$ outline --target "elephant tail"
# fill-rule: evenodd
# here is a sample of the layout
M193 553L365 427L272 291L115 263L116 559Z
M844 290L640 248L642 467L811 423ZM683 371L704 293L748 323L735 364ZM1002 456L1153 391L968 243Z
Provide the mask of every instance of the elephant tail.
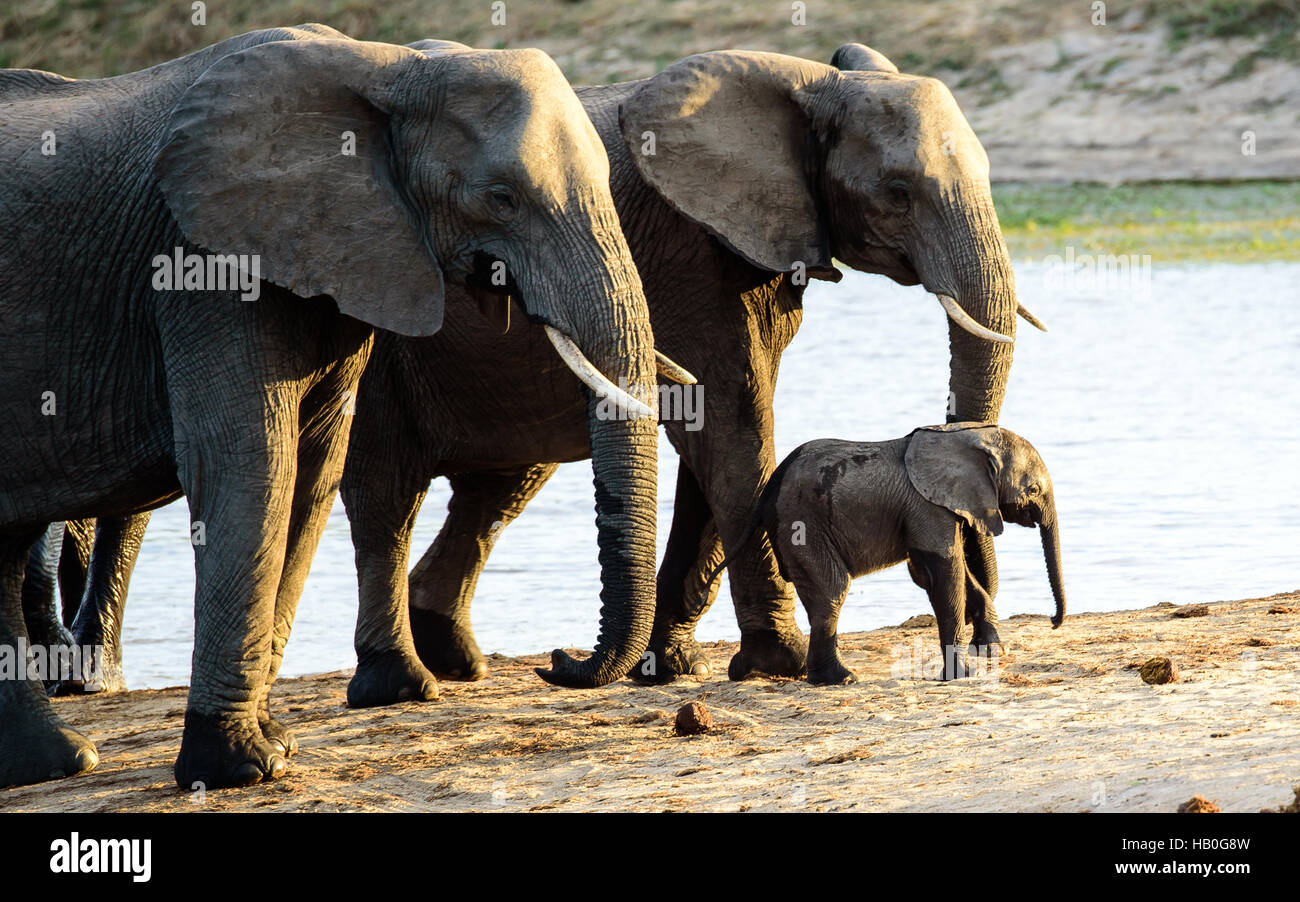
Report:
M711 586L732 561L739 557L760 530L766 534L775 554L779 572L788 582L788 577L777 548L771 526L774 521L775 504L784 477L789 468L805 449L806 445L798 447L780 463L763 487L744 531L731 553L725 557L707 578L702 588L702 598L708 598Z

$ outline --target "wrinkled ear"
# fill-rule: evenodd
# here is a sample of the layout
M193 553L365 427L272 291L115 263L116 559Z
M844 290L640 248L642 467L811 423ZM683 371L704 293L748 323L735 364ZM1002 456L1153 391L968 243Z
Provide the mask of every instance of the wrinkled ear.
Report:
M831 65L842 71L878 71L897 74L899 70L887 57L875 50L860 43L847 43L837 48L831 59Z
M952 511L981 534L995 536L1003 534L1003 523L998 505L1001 459L997 427L967 423L956 423L940 427L928 427L916 430L912 435L905 453L905 465L910 482L926 500Z
M812 113L817 96L840 76L826 65L777 54L745 51L722 51L695 55L675 63L640 86L619 108L622 134L641 176L677 210L699 223L755 266L778 272L791 271L801 261L809 271L833 269L826 224L818 208L812 154L816 144Z
M394 155L388 139L391 94L396 80L416 62L432 64L416 51L384 44L335 40L266 43L220 59L185 92L173 111L154 167L167 204L188 239L216 254L259 254L261 276L302 296L330 295L341 311L375 326L410 335L430 335L439 329L443 315L443 276L424 225L409 206L394 170Z

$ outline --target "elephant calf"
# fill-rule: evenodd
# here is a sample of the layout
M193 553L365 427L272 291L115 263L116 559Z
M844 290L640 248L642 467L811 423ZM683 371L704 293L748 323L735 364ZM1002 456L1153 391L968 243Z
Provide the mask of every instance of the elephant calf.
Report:
M1006 429L984 423L960 422L919 428L907 436L887 442L863 443L826 439L809 442L794 450L778 467L761 494L739 549L762 528L775 552L781 575L795 586L811 620L807 680L819 684L852 683L857 677L841 660L837 645L837 620L851 579L906 561L913 581L928 592L935 614L944 655L943 680L965 675L957 647L959 627L966 614L967 592L974 593L976 606L988 601L980 583L967 568L962 533L963 524L988 537L1002 534L1004 518L1023 526L1039 526L1056 611L1051 624L1059 628L1065 612L1057 519L1051 480L1044 462L1029 442ZM728 563L729 557L710 575L710 584Z

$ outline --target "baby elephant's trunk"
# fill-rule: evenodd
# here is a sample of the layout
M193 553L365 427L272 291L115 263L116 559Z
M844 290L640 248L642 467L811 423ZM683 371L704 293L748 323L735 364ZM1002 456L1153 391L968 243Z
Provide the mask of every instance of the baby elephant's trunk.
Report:
M1049 498L1044 507L1042 518L1039 526L1042 545L1050 583L1054 598L1056 610L1052 620L1053 629L1059 627L1065 615L1066 603L1062 574L1058 522L1054 498Z

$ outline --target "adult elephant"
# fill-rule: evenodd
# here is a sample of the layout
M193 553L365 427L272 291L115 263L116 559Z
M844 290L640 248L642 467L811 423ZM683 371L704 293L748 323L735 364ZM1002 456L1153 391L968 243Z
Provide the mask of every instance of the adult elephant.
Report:
M175 778L182 787L238 785L280 776L293 740L269 715L267 696L345 456L349 405L378 327L413 336L434 334L442 324L445 288L504 271L511 291L594 385L603 373L646 395L654 378L654 351L644 295L610 197L608 162L598 137L556 65L540 51L492 51L431 56L392 45L358 42L320 26L252 32L147 70L111 79L80 81L26 69L0 72L0 216L8 225L0 242L0 415L8 425L0 444L0 646L11 653L26 636L20 593L29 550L49 521L134 514L184 494L191 509L196 575L194 663ZM624 657L637 658L648 636L653 600L655 425L648 417L603 418L589 417L607 617L626 624ZM98 762L94 745L55 716L41 684L26 669L0 684L0 785L33 782L87 770ZM414 698L435 695L435 682L424 672L406 684Z
M672 528L659 576L650 658L634 674L661 679L705 669L692 633L708 602L704 577L741 536L759 490L774 469L772 399L780 356L800 324L804 275L838 281L831 259L937 294L950 316L950 419L996 422L1006 386L1018 307L1011 265L992 202L986 154L946 88L938 81L901 74L877 52L853 43L837 50L833 67L772 53L728 51L688 57L646 81L577 90L611 157L611 191L646 290L657 346L697 376L705 390L702 429L666 419L666 432L680 456ZM357 553L362 611L357 635L361 666L407 607L419 658L435 674L473 681L488 670L470 629L469 604L492 544L561 463L588 455L582 408L574 402L568 373L541 367L547 355L540 331L523 325L503 333L493 317L463 316L430 340L381 335L358 397L356 425L342 484ZM794 594L778 573L765 541L739 552L730 573L743 642L728 671L733 679L754 671L795 676L804 671L806 645L793 619ZM449 476L453 492L442 532L408 576L406 570L411 528L431 477ZM603 645L581 665L557 651L545 679L571 686L597 686L627 674L626 660L605 655ZM986 586L993 582L992 545L972 539L971 564ZM977 643L997 640L992 609L974 612ZM415 45L435 54L461 46L432 40ZM378 704L401 696L392 687L367 699Z

